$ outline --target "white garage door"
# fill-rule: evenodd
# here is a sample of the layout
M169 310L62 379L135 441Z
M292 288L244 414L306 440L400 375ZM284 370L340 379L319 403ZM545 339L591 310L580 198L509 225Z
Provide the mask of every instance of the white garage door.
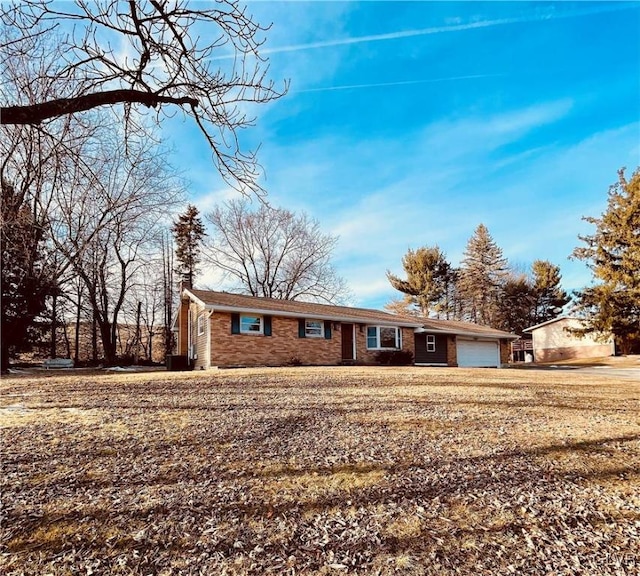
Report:
M499 350L498 343L494 341L487 341L465 340L457 339L457 361L459 367L497 367L500 365L499 358Z

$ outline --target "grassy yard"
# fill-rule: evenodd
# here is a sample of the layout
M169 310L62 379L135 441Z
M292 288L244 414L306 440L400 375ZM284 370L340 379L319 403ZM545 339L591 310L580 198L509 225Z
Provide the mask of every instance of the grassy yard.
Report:
M640 574L640 383L578 375L572 371L484 370L410 368L353 368L236 370L189 373L41 375L3 378L0 384L1 467L0 572L7 575L176 574Z

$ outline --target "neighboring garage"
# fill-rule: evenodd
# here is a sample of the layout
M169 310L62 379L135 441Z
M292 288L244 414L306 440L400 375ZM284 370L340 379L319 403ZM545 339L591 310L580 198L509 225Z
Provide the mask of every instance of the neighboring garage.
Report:
M468 339L463 339L458 337L456 341L457 357L457 362L459 367L498 367L501 365L500 360L499 343L495 340L491 341Z

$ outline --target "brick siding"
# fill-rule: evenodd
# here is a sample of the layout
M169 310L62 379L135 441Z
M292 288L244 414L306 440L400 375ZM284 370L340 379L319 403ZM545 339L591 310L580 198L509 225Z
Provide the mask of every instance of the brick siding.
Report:
M272 316L272 335L231 334L231 313L214 313L210 319L211 349L211 366L258 366L263 365L274 366L285 365L296 359L304 365L336 365L342 362L341 331L341 323L332 323L332 339L318 338L300 338L298 334L298 318ZM366 326L357 324L355 329L356 347L356 363L375 364L375 351L367 351L366 346ZM412 328L402 328L403 349L414 351L414 334ZM204 364L199 350L197 367ZM205 340L202 336L198 340ZM202 344L205 351L206 344Z
M456 336L448 336L447 341L447 365L450 367L457 367L457 345Z
M501 340L499 345L500 349L500 361L501 365L505 365L509 363L511 358L511 348L509 340Z

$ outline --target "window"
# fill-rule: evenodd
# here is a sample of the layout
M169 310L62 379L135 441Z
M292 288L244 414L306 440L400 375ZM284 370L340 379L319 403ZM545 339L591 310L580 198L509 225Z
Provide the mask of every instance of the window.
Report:
M398 327L378 326L367 326L367 349L383 349L387 348L394 349L401 349L401 332Z
M436 344L435 335L428 335L427 334L426 339L427 352L435 352L436 350Z
M205 332L205 318L203 314L200 314L197 318L197 334L202 336Z
M305 337L314 338L320 338L324 337L324 322L319 320L305 320Z
M250 334L263 334L262 316L258 316L240 315L240 332Z

